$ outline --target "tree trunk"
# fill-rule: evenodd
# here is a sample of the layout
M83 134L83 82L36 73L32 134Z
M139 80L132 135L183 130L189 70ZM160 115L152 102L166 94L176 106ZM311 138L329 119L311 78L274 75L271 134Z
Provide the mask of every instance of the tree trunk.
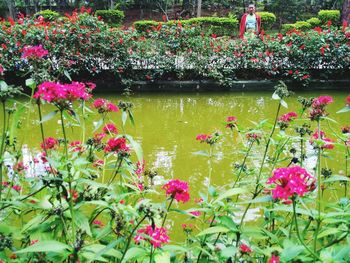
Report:
M13 19L15 19L15 4L14 2L16 1L12 0L5 0L7 6L9 11L9 16Z
M110 9L114 9L115 5L114 1L115 2L114 0L110 0Z
M31 15L30 10L30 1L28 0L24 0L25 8L26 16L30 16Z
M198 0L197 5L197 17L201 17L202 4L202 0Z
M346 21L349 26L350 24L350 0L345 0L343 7L342 13L342 17L343 21Z

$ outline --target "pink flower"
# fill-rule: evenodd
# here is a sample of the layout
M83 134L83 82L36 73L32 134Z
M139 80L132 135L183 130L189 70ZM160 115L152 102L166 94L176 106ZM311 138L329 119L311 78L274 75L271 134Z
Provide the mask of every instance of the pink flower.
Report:
M312 107L315 108L321 108L326 106L332 103L333 103L333 98L330 96L320 96L316 98L315 98L312 103Z
M285 122L289 122L296 118L297 117L297 113L293 112L288 112L290 113L287 113L283 115L280 117L279 117L278 121Z
M55 149L58 145L59 143L57 139L56 141L56 139L52 137L49 137L45 139L43 143L41 143L41 148L44 150Z
M32 240L30 243L31 246L39 242L39 240Z
M44 82L39 85L37 91L33 97L37 99L41 99L49 103L54 103L62 106L64 104L78 100L87 100L91 98L91 94L89 94L90 90L84 83L78 82L73 82L70 84L64 84L52 82Z
M0 75L3 75L4 71L4 69L2 65L0 63Z
M350 94L346 99L347 106L350 106Z
M134 238L135 243L139 244L141 240L147 240L151 243L154 248L159 248L164 244L169 242L169 236L167 235L167 231L165 228L161 227L154 227L154 228L150 225L149 225L145 227L138 230L137 229L137 234Z
M118 131L116 127L113 123L110 123L106 124L103 128L103 132L106 134L118 134Z
M196 140L199 141L201 142L199 143L204 143L204 142L210 145L212 145L216 143L220 137L220 133L219 132L215 132L211 134L199 134L196 136Z
M310 140L311 145L312 145L316 148L318 147L315 141L315 140L319 140L319 139L323 141L324 143L321 147L321 149L333 149L334 147L334 140L327 138L325 132L321 131L319 133L317 129L312 136Z
M268 263L279 263L279 258L280 260L279 256L271 255L273 256L269 259Z
M299 166L293 166L295 167L278 168L274 170L272 177L268 179L267 184L274 184L277 186L272 191L272 195L274 199L280 199L287 200L295 194L299 196L304 196L305 193L312 191L315 187L315 179L308 171L303 168Z
M15 185L11 188L18 192L20 192L22 188L20 185Z
M95 219L97 220L94 220L92 224L98 226L99 227L103 227L104 225L102 222L102 221Z
M129 152L130 149L126 143L126 139L122 137L120 138L112 138L107 141L107 145L105 146L104 150L106 153L115 152L113 153L125 152Z
M193 211L189 213L196 217L200 216L201 214L201 212L199 211Z
M43 48L42 45L37 45L39 46L27 46L23 48L22 56L20 56L24 59L33 59L42 58L47 55L48 55L48 51Z
M69 145L73 150L75 152L82 152L83 150L83 146L81 141L74 141L69 144Z
M96 160L93 164L94 167L102 167L104 165L104 161L100 159Z
M195 203L199 204L203 202L204 201L203 198L195 198L194 201Z
M226 128L228 128L233 129L237 124L236 125L237 118L234 116L228 116L226 119Z
M207 141L205 140L210 139L210 135L204 134L199 134L196 136L196 140L202 142L200 143Z
M188 201L190 199L188 183L177 179L173 180L171 180L166 184L162 187L166 192L167 197L169 195L173 198L179 202L181 202L180 201L184 203Z
M135 173L138 175L140 175L144 172L145 168L145 161L143 160L142 162L138 161L136 165L137 168L136 169Z
M115 105L107 100L105 99L99 98L94 101L92 106L96 109L97 109L100 114L104 113L113 112L118 112L119 110L119 108Z
M250 133L250 132L246 134L246 137L248 141L252 142L257 141L258 143L261 138L261 135L256 133Z
M252 249L247 245L243 243L240 245L240 251L243 253L251 253L252 251Z

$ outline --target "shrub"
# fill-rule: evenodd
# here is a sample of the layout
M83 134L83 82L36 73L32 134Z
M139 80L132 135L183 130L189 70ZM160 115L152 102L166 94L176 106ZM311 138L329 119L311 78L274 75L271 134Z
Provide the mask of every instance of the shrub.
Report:
M53 21L57 20L60 16L60 14L58 12L50 10L43 10L39 12L38 12L33 16L37 17L41 16L45 19L43 20L49 21Z
M311 26L313 28L321 25L321 20L319 18L313 17L305 21L308 22Z
M340 20L340 11L338 10L320 10L318 13L318 17L324 25L326 22L331 21L333 25L338 25Z
M137 31L142 32L147 32L145 31L150 30L154 27L156 27L160 24L164 24L162 22L158 22L153 20L141 20L133 23L134 26Z
M264 30L271 29L272 25L276 22L276 17L273 13L267 12L259 12L257 13L261 18L262 27Z
M311 24L305 21L299 21L293 24L283 24L282 27L282 31L285 32L289 31L294 29L304 31L308 30L312 28Z
M112 26L120 26L124 18L124 12L119 10L96 10L95 15L101 18L106 23Z

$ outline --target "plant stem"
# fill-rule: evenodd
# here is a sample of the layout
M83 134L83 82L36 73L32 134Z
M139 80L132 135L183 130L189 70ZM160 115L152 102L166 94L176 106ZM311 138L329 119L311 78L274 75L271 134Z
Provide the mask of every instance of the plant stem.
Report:
M162 223L162 227L164 227L166 220L168 214L171 206L173 202L174 198L172 197L170 202L167 208L167 211L165 215Z
M318 214L316 222L317 222L316 229L314 235L314 240L313 247L315 253L317 250L317 241L318 233L320 228L321 220L321 203L322 199L321 178L321 148L319 145L318 150L317 170L317 212ZM317 121L318 135L318 139L321 140L320 120Z
M44 150L47 157L47 151L45 143L45 138L43 125L42 120L42 115L40 103L40 101L39 99L37 103L38 107L39 121L41 134L43 146L44 146Z
M152 263L153 253L153 245L151 244L150 258L150 259L149 263Z
M295 226L298 239L300 242L305 248L314 258L319 260L319 259L318 255L307 246L304 242L301 236L299 231L297 219L296 206L296 201L294 197L292 201L293 205L293 214Z
M127 244L125 248L121 259L120 262L122 262L125 257L127 251L131 241L131 239L133 235L136 230L140 225L146 218L146 216L144 216L133 229L128 238Z
M5 142L6 134L6 108L5 101L2 101L3 113L3 128L1 144L0 149L0 202L1 200L2 189L3 177L2 169L3 163L3 158L4 158L3 154Z
M234 183L232 188L235 188L236 185L239 180L241 174L243 170L247 159L254 143L253 140L250 144L248 149L246 153L240 169L236 179Z
M116 162L116 167L117 167L115 172L112 178L109 180L108 185L109 186L114 180L119 171L120 168L123 160L123 158L119 158L118 157L117 162L119 161L119 162L118 166Z

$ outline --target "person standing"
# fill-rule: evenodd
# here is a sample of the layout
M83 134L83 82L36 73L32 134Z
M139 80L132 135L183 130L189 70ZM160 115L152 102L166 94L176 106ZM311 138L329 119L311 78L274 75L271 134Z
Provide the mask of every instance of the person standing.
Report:
M240 26L240 38L243 39L245 35L252 36L258 35L260 33L261 25L261 17L255 13L255 5L253 4L249 4L248 8L248 12L243 15L241 19Z

